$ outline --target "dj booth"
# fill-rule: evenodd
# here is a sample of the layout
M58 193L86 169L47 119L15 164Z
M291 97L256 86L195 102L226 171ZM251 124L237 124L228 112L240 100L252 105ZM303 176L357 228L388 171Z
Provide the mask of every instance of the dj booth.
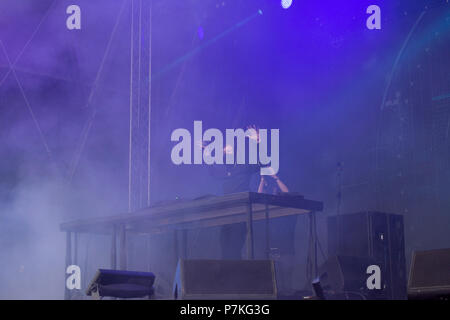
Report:
M240 223L246 223L247 237L247 259L254 259L253 228L253 221L263 220L265 224L265 242L267 257L269 259L270 237L270 219L285 216L303 214L310 214L310 230L315 238L315 213L323 210L323 202L309 200L300 195L290 193L274 195L250 192L243 192L221 196L208 196L191 200L179 200L149 207L133 212L104 217L78 220L62 223L60 227L62 231L66 233L66 266L72 265L73 252L77 251L77 243L78 235L83 233L92 234L107 235L111 237L111 269L127 270L127 235L134 234L152 234L197 228L202 228ZM312 258L314 271L317 272L317 254L316 239L313 237L314 247ZM119 259L119 267L115 264Z

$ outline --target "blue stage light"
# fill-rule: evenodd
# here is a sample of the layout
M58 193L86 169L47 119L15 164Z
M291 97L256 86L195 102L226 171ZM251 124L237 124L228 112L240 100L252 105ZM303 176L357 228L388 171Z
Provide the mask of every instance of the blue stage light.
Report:
M292 4L292 0L281 0L281 5L284 9L288 9Z

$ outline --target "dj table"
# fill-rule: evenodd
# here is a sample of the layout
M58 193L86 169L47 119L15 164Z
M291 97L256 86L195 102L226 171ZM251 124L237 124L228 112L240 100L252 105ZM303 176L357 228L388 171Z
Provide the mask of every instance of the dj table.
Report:
M323 210L323 202L308 200L300 195L290 193L274 195L250 192L243 192L221 196L210 196L189 200L178 200L163 204L153 206L130 213L119 214L112 216L78 220L61 224L60 229L66 233L66 265L72 265L72 251L77 251L77 235L82 233L111 235L111 268L116 270L117 253L119 253L119 268L124 270L127 266L126 259L127 255L126 234L152 234L172 231L232 224L245 222L247 227L247 259L254 259L253 232L253 221L260 220L265 220L266 251L269 255L270 241L269 236L270 218L301 214L310 214L311 228L315 228L315 212ZM317 253L314 249L314 261L317 261ZM119 250L117 250L117 239L119 243Z

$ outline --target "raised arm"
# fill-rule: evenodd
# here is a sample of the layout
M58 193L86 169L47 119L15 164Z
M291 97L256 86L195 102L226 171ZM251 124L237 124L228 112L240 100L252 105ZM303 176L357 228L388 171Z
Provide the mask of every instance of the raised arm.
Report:
M263 193L264 189L265 180L263 179L265 179L264 176L261 176L259 185L258 189L258 193Z
M289 192L289 190L287 186L280 180L278 176L274 175L271 177L274 178L277 184L281 191L281 192L285 193Z

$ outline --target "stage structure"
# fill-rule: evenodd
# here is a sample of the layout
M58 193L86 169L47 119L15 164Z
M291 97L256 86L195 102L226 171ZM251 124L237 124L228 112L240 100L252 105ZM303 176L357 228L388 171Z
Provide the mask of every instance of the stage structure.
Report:
M151 130L150 126L151 112L151 75L152 17L152 5L153 1L147 0L131 0L131 24L130 47L130 116L129 163L128 182L129 186L128 191L128 211L132 212L150 205L150 156Z
M130 22L129 126L128 209L126 213L105 217L74 221L61 224L61 230L66 233L66 266L76 263L80 234L103 235L111 238L110 269L128 270L128 260L136 253L132 239L134 235L144 235L150 243L154 234L171 232L175 234L182 233L182 243L181 248L176 245L173 253L176 258L188 258L186 235L187 229L202 228L245 222L247 226L247 259L251 260L255 258L253 244L253 222L257 220L265 220L266 248L266 259L270 259L270 241L269 237L270 219L283 216L302 214L308 214L310 221L310 248L308 254L308 270L310 270L310 277L317 276L317 252L318 246L316 230L316 212L323 211L323 202L308 200L298 194L272 195L247 192L226 195L221 197L215 196L191 200L178 200L160 205L156 205L151 202L151 120L152 110L151 106L152 70L152 0L130 0L125 6L129 6ZM70 299L72 295L66 288L65 298Z
M126 242L127 236L136 235L148 235L172 232L185 232L190 229L203 228L240 223L246 223L247 231L247 259L251 260L255 259L254 250L253 221L263 220L265 224L265 235L266 259L270 259L270 219L285 216L303 214L309 214L313 248L308 259L312 264L313 275L317 275L317 241L315 229L316 225L316 212L323 211L323 202L309 200L300 195L273 195L250 192L244 192L219 196L204 197L192 200L174 200L173 202L160 205L155 205L138 210L132 214L126 213L112 216L72 221L60 225L61 230L66 233L66 265L72 264L71 258L78 247L77 239L80 234L88 234L103 235L111 238L111 269L116 269L116 261L118 256L120 269L126 270L128 253L130 249ZM183 241L182 248L174 247L174 254L176 258L181 257L188 259L187 249L188 245L187 241ZM76 239L73 243L72 238Z
M129 50L130 63L129 86L129 133L128 176L128 213L132 212L150 205L150 145L151 85L152 6L153 0L126 0L122 3L109 39L103 58L87 103L87 107L91 105L97 83L104 68L105 61L110 52L112 41L116 34L121 18L129 14L130 28ZM67 176L68 183L70 184L79 164L80 160L97 113L97 106L93 103L92 110L82 131L80 140L78 141L76 151L70 163ZM127 268L127 257L121 257L119 266L116 257L110 262L113 269L119 268L123 270ZM77 263L77 245L66 257L66 264ZM124 231L118 230L120 245L124 247L127 243ZM67 244L77 243L78 235L67 233ZM71 293L66 288L65 299L70 299Z

